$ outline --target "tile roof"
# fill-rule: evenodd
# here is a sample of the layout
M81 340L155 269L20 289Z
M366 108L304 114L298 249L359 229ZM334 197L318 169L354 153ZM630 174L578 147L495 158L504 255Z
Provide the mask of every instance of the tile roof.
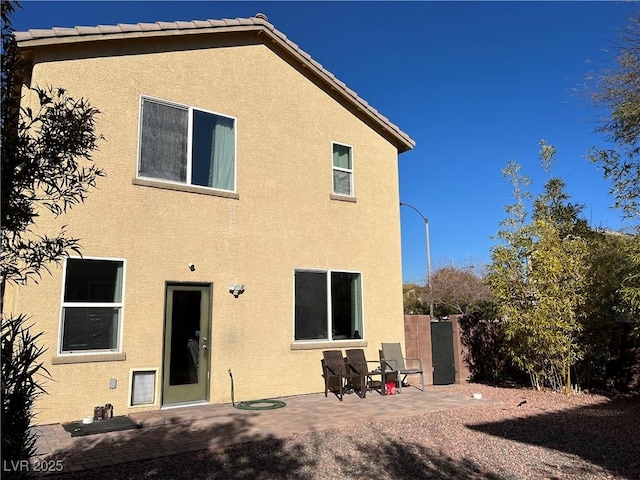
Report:
M331 89L339 93L360 111L370 118L393 137L400 152L412 149L415 143L410 137L338 79L271 24L262 13L250 18L220 19L147 23L88 26L79 26L72 28L35 29L13 33L20 49L27 49L43 46L69 43L173 35L183 35L195 33L209 33L254 31L266 33L318 77L323 80Z

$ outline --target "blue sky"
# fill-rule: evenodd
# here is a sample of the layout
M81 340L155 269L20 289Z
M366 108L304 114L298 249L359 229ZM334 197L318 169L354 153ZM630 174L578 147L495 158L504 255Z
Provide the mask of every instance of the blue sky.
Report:
M615 2L214 2L161 1L149 2L25 1L14 17L15 30L86 25L245 17L262 11L278 29L414 139L417 147L399 157L401 200L418 208L429 220L432 269L453 264L458 267L488 263L505 205L512 200L510 188L504 181L500 170L514 158L534 181L532 192L539 191L548 177L539 167L538 152L541 138L556 146L559 153L551 174L563 177L573 201L585 204L585 217L595 226L616 229L628 227L612 207L607 185L597 168L586 159L588 147L605 143L594 131L601 113L590 104L584 85L588 77L614 65L614 45L631 14L640 12L637 2ZM425 224L414 210L401 208L403 269L404 281L424 281L426 274Z

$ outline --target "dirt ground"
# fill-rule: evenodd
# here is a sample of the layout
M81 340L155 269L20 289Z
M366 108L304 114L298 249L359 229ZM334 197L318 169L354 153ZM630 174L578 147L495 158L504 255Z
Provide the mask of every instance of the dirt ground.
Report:
M364 479L515 479L549 480L554 479L640 479L640 395L609 396L588 394L566 395L520 388L501 388L475 384L438 387L460 394L480 393L492 403L354 426L239 445L215 452L204 451L124 464L112 467L50 477L57 480L100 479Z

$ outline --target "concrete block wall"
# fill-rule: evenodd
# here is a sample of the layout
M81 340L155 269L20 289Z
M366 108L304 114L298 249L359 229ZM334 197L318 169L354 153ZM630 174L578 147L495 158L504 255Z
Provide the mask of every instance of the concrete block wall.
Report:
M433 385L433 371L432 352L431 329L431 317L428 315L404 315L405 343L405 357L421 358L425 374L425 385ZM464 348L461 342L461 334L458 320L460 315L451 315L448 320L452 323L453 339L453 350L455 369L455 384L467 382L470 376L468 366L464 360ZM416 374L407 378L408 383L415 384L419 382L419 378Z
M404 315L405 337L405 356L408 358L420 358L425 372L425 385L433 385L432 364L431 338L430 315ZM410 384L419 383L419 376L413 375L406 378Z

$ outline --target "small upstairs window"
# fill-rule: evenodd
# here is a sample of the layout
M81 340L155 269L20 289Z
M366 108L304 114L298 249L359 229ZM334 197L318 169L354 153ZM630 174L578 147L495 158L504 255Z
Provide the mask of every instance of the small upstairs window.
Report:
M333 143L333 193L337 195L353 196L353 182L352 147L343 144Z
M147 178L176 183L206 187L235 192L235 155L236 148L235 119L230 117L167 102L143 97L141 111L140 142L138 177Z

